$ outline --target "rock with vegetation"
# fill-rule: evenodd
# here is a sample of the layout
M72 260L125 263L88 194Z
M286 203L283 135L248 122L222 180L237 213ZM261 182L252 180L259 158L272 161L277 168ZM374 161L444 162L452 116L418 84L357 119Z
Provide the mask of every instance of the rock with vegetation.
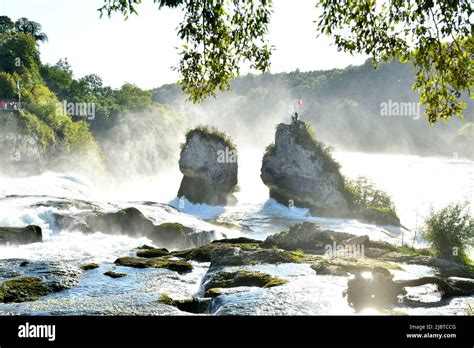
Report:
M268 146L264 155L261 170L261 178L270 191L270 196L285 206L296 206L309 208L313 215L349 218L356 218L366 222L382 225L389 225L400 226L400 222L390 197L384 192L376 189L365 177L352 181L344 177L340 172L340 166L333 158L331 154L331 148L316 140L314 133L309 124L301 121L293 121L290 125L281 123L277 127L274 144Z
M207 291L211 289L217 288L248 287L257 287L266 288L278 286L286 284L286 280L261 272L244 270L238 270L229 272L222 271L211 274L209 278L204 284L204 290Z
M324 254L329 253L333 254L342 249L348 251L357 251L364 255L369 257L376 256L382 256L390 252L398 250L397 248L385 242L375 241L370 240L368 236L358 236L348 233L329 230L325 230L316 224L309 222L303 222L303 223L292 225L288 231L284 231L268 236L261 246L267 248L275 247L290 251L296 251L300 250L312 254Z
M270 197L287 206L292 203L297 206L310 208L313 213L322 215L339 216L350 215L350 204L345 194L343 178L339 171L339 164L332 159L329 148L316 140L309 125L301 121L295 121L290 125L281 123L277 127L274 144L268 147L263 158L261 173L261 178L266 186L270 188Z
M96 269L100 267L99 264L95 263L88 263L86 264L82 264L80 267L80 269L86 271Z
M186 136L186 141L182 148L179 164L180 170L184 174L178 193L178 197L185 197L190 201L194 203L203 203L213 205L227 205L236 203L236 199L233 193L235 191L238 180L237 176L238 172L237 155L236 146L225 133L205 127L198 127L188 132Z
M167 249L163 248L156 248L148 246L143 246L137 250L137 257L146 258L154 258L159 257L166 256L170 255L170 253Z
M185 260L175 260L167 258L149 258L147 259L143 258L127 257L123 257L116 260L114 264L121 266L139 268L162 268L171 270L183 274L189 272L193 270L193 266Z
M207 245L192 249L181 251L173 252L173 256L181 257L187 260L192 260L200 262L211 262L211 268L225 266L236 266L245 265L268 264L291 263L301 262L299 256L295 253L275 248L262 248L259 241L246 238L241 238L237 239L226 239L213 242Z
M219 288L211 288L207 290L206 290L204 294L204 297L209 298L213 298L218 296L221 295L221 289Z
M334 258L330 257L326 258L315 258L311 268L319 275L327 275L347 277L351 275L360 274L366 272L390 274L390 270L395 270L402 271L400 267L384 261L366 258L348 258L340 257Z
M353 211L354 217L362 221L379 225L386 225L401 226L399 218L396 213L394 204L390 196L385 192L376 188L374 183L366 177L361 176L353 180L346 178L344 180L346 195L348 196Z
M77 267L66 261L27 261L16 259L0 260L0 278L8 278L20 276L37 276L41 278L42 283L48 287L52 292L56 292L72 288L78 285L80 276L83 272ZM5 274L2 269L9 270Z
M202 314L208 311L211 299L207 298L195 298L185 299L179 300L170 298L167 294L162 294L157 302L167 305L175 307L182 311L195 314Z
M26 277L6 281L0 284L0 302L6 303L17 302L21 302L34 301L38 299L43 296L45 296L52 292L52 291L46 284L42 283L41 279L33 277Z
M230 245L221 248L217 248L211 252L210 258L211 260L211 268L223 266L240 266L247 265L268 264L297 263L301 262L299 256L295 253L277 249L266 249L259 247L253 247L246 244L240 246Z
M109 277L114 279L126 277L128 275L124 273L119 273L112 271L108 271L103 274Z
M285 231L271 235L262 243L262 246L269 248L275 246L282 249L295 251L299 249L308 252L318 254L324 253L328 245L332 247L334 243L339 244L356 236L352 234L321 229L318 225L309 222L305 222L300 224L296 224L290 227L288 231Z
M0 227L0 244L28 244L42 242L42 229L38 226L30 225L28 226L19 228L11 227Z

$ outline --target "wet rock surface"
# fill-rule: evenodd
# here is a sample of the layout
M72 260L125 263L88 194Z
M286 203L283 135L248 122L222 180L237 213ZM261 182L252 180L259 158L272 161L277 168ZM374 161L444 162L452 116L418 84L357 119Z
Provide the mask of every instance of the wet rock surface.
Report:
M121 266L139 268L163 268L178 272L179 273L185 273L189 272L193 270L193 266L189 263L184 260L175 260L163 258L149 258L145 259L143 258L127 257L123 257L116 260L114 264Z
M85 233L90 233L98 231L109 234L127 235L133 237L148 237L156 245L164 248L173 249L183 249L209 243L215 239L216 235L215 231L196 231L179 223L168 222L156 225L139 210L132 207L112 212L93 211L81 213L73 216L55 213L53 215L55 225L60 229L78 231Z
M244 287L259 287L266 288L283 285L287 283L286 280L276 277L271 276L268 274L261 272L241 270L231 272L221 271L213 273L204 284L204 290L207 291L211 289L221 288Z
M42 242L42 229L38 226L30 225L25 227L0 227L0 244L28 244Z

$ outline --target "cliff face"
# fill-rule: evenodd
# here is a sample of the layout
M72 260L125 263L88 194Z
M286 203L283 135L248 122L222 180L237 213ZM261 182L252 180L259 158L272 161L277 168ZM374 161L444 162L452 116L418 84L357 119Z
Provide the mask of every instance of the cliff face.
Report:
M21 123L14 112L0 111L0 162L1 170L7 172L7 174L14 174L18 176L34 173L39 171L42 157L41 149L38 138L33 134L27 131L26 126Z
M331 157L323 145L315 140L308 126L303 121L295 121L291 125L283 124L278 125L275 136L275 143L268 148L264 156L261 171L261 178L270 191L270 196L288 207L292 202L297 206L310 208L313 213L321 215L338 216L350 215L349 203L344 192L343 178L339 171L339 166Z
M184 196L193 203L204 203L214 205L223 205L232 204L236 202L233 192L237 183L238 167L235 146L222 136L203 129L196 129L188 133L186 142L181 153L179 164L180 169L184 176L178 193L178 197Z

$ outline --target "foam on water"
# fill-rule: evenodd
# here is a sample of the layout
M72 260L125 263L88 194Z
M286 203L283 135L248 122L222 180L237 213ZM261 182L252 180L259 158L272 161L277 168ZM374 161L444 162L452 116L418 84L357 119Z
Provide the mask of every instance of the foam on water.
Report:
M221 206L214 206L206 204L195 204L191 202L185 197L180 198L176 197L176 198L172 200L169 204L184 213L196 216L205 219L211 219L217 217L225 212L226 208Z

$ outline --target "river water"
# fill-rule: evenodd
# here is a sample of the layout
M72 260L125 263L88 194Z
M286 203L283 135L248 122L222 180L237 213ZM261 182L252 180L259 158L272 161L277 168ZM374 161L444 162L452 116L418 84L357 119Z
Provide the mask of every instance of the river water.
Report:
M57 269L57 276L70 280L75 284L68 289L46 296L35 302L0 305L0 314L66 315L71 314L150 315L187 314L155 302L164 292L174 298L187 298L200 293L202 279L208 268L209 264L193 262L194 271L185 275L161 269L131 269L113 265L115 258L131 254L132 249L151 242L145 238L136 238L106 234L101 231L86 235L76 231L62 231L54 226L52 214L59 211L73 215L88 210L92 206L111 211L134 206L157 224L175 221L202 231L215 230L217 237L245 236L261 240L298 222L311 221L333 230L347 232L397 244L403 242L423 246L424 242L416 232L421 228L424 218L432 206L435 210L450 203L466 200L474 203L474 161L454 157L445 158L346 152L337 152L333 155L342 164L342 173L352 178L362 175L367 176L392 196L402 223L407 229L375 226L352 220L312 217L306 209L284 207L268 197L268 191L260 179L261 151L243 151L239 158L239 203L233 207L216 207L192 204L185 200L180 202L175 196L182 178L177 168L161 175L123 183L78 175L48 172L38 176L23 178L0 177L0 226L39 225L43 230L43 243L20 246L0 246L0 283L4 276L40 276L45 267ZM291 315L306 314L353 314L352 310L341 295L346 286L347 278L317 275L308 265L286 264L251 266L245 268L262 271L289 279L288 284L270 289L238 288L227 291L213 302L213 314ZM458 298L436 306L399 310L410 314L465 314L471 298ZM402 265L401 278L432 274L433 270L427 267ZM435 291L428 286L418 290L419 296L428 302L436 297ZM78 266L86 262L99 262L100 268L86 272L80 272ZM125 278L113 279L103 276L104 271L112 270L129 274ZM66 207L53 202L81 202ZM31 267L18 267L23 260L31 261Z

